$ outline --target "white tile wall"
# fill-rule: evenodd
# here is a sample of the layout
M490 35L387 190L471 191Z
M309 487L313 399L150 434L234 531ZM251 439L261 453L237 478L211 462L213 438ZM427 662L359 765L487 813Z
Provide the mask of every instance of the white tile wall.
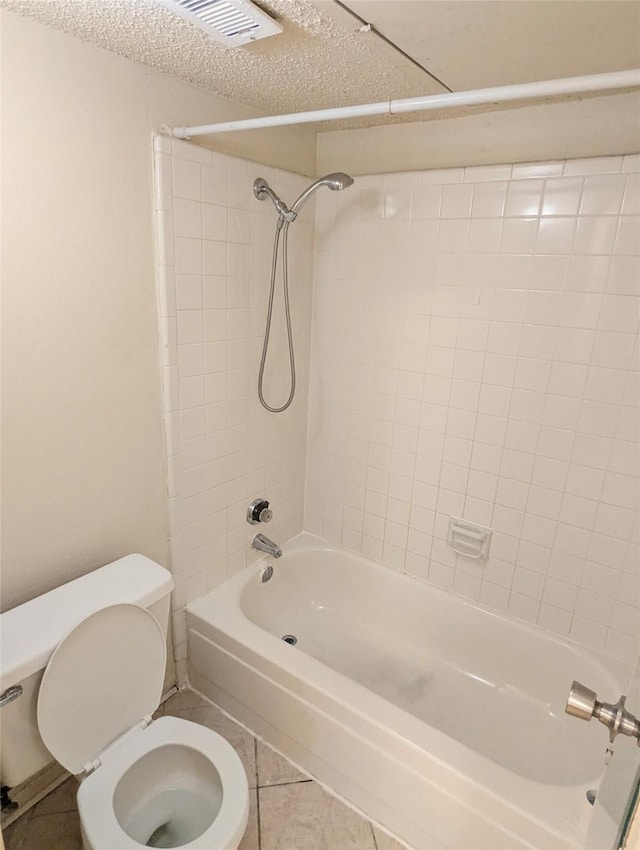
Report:
M637 656L640 636L639 495L639 417L640 168L638 156L360 177L348 192L317 194L310 417L305 528L375 559L498 610L632 661ZM482 564L451 552L445 541L450 514L491 526L495 529L489 560Z
M272 204L257 202L252 193L253 180L261 175L290 203L308 183L308 178L215 153L188 143L157 137L155 145L155 187L158 233L158 295L163 363L164 405L167 451L172 570L177 585L174 594L174 638L178 675L182 683L186 672L185 605L258 557L249 545L256 528L246 524L246 506L258 495L270 499L275 518L266 530L280 544L302 530L306 444L314 206L310 204L291 228L289 242L290 291L297 367L297 394L290 410L274 416L259 406L256 388L270 278L272 243L276 217ZM265 396L275 404L285 400L290 386L284 324L276 316L265 378ZM276 296L276 313L282 306L282 296Z

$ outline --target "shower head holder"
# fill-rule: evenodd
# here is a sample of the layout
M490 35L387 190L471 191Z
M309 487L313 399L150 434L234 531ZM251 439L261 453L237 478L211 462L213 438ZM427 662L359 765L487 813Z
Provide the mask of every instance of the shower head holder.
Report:
M292 212L273 190L270 187L264 178L257 178L254 182L253 187L253 191L256 198L261 201L265 200L267 197L271 199L281 220L285 222L291 222L297 217L297 212Z

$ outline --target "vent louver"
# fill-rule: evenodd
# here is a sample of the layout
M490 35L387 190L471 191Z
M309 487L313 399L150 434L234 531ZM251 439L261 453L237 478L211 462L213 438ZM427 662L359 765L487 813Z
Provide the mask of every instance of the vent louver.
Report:
M158 0L166 7L206 32L210 37L228 47L235 47L282 32L282 27L265 13L248 0Z

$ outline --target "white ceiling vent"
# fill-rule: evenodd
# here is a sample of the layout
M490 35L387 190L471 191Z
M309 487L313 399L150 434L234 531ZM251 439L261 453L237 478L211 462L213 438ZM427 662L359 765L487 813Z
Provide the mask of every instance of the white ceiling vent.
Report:
M201 29L212 38L228 47L235 47L282 32L281 26L249 0L159 0L163 5Z

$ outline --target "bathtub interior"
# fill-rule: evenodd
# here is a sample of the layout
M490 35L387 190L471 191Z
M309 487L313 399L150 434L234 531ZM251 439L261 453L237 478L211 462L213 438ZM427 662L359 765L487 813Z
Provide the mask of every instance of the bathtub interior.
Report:
M264 584L247 575L240 594L240 608L247 618L277 638L290 633L298 639L290 652L303 652L515 774L538 783L562 786L597 784L602 768L607 738L564 714L566 696L573 679L597 683L593 686L609 693L617 687L610 674L575 646L456 599L407 576L399 577L385 568L344 552L293 546L277 563L272 580Z
M607 741L606 731L564 716L565 697L574 676L607 689L620 687L629 670L591 653L531 626L521 625L349 552L328 546L305 532L286 546L268 583L259 581L265 558L233 576L210 593L187 606L190 676L194 686L318 779L414 847L465 850L572 850L582 846L592 812L585 793L600 786ZM294 647L282 641L284 633L294 633L299 641ZM438 692L429 706L429 687ZM419 678L427 670L426 688Z

